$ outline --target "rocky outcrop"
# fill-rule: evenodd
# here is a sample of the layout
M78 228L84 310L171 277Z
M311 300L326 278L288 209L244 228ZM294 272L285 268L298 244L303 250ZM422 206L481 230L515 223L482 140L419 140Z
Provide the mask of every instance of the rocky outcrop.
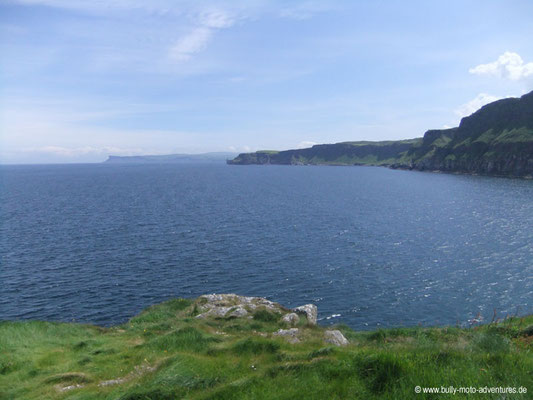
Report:
M307 305L300 306L293 309L296 313L304 314L307 318L308 324L312 325L316 325L317 323L317 319L318 311L316 305L312 304L305 304Z
M286 309L280 305L264 298L258 297L251 297L241 296L234 294L207 294L199 297L198 307L201 312L196 318L205 318L210 317L219 318L244 317L255 310L260 308L281 313L287 313Z
M157 370L158 366L152 366L145 364L141 364L143 365L134 366L134 369L128 374L124 376L113 379L101 381L102 382L97 383L97 387L102 387L118 385L123 384L135 379L139 378L148 373L153 372ZM62 392L70 391L74 389L79 389L85 387L87 383L81 384L76 384L65 386L56 385L57 391Z
M290 343L296 344L301 341L302 330L296 327L300 322L300 314L306 317L308 325L313 326L317 325L318 310L316 305L312 304L306 304L292 309L288 309L277 303L261 297L250 297L233 294L207 294L199 297L195 304L195 308L200 312L195 318L202 319L212 318L217 319L222 318L226 319L233 318L254 318L255 313L264 310L280 317L278 321L292 327L288 329L280 329L270 335L277 337L281 337L285 339ZM326 330L324 333L324 342L339 346L344 346L349 343L339 330ZM215 334L223 334L217 330ZM305 326L300 327L305 330ZM260 335L265 336L265 332Z
M300 339L298 338L299 330L298 328L293 328L289 329L280 329L272 335L276 336L280 336L283 337L289 342L294 344L295 343L299 343Z
M325 341L336 346L344 346L349 344L349 342L339 330L326 330L324 333Z
M307 304L294 308L292 311L280 305L265 298L259 297L250 297L233 294L209 294L200 296L197 303L197 307L200 312L195 318L204 318L211 317L218 318L245 317L257 310L264 309L282 315L282 321L294 325L299 322L299 318L298 314L306 315L307 321L310 325L316 325L318 312L316 305L312 304Z
M282 321L286 323L291 326L293 326L297 325L299 321L299 317L298 314L294 313L290 313L283 316Z

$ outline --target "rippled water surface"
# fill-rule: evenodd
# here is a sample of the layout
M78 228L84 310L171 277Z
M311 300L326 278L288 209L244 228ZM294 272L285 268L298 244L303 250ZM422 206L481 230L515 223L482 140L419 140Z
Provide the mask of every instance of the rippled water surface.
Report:
M101 165L21 166L0 166L0 319L41 319L88 322L106 325L123 322L147 306L174 297L191 297L210 292L233 292L267 297L288 306L316 302L323 323L343 322L361 330L381 326L465 323L480 312L489 320L495 308L499 315L533 313L533 181L399 171L369 167L314 167L190 165Z

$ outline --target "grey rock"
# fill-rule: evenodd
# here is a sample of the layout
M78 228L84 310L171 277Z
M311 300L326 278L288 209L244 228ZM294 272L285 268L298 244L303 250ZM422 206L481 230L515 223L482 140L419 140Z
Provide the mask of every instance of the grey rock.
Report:
M129 380L124 377L124 378L121 378L103 381L98 384L99 387L102 387L115 385L122 384L128 381Z
M205 317L221 318L225 317L227 313L231 310L232 307L216 306L212 306L214 307L207 308L207 311L195 317L198 318L207 318Z
M248 315L248 311L241 306L239 306L227 314L226 313L226 317L243 317Z
M279 304L260 297L255 297L241 296L234 294L208 294L200 296L201 302L197 305L202 313L196 317L201 318L212 317L216 318L233 317L252 317L248 314L258 309L268 309L266 310L283 313L287 311Z
M286 323L291 326L292 326L296 325L299 321L299 317L298 314L294 313L290 313L283 316L282 321Z
M318 313L317 306L313 304L305 304L307 305L300 306L293 309L293 311L294 311L298 313L305 314L307 317L308 323L311 325L316 325L317 323L317 315Z
M349 344L349 342L339 330L328 330L324 332L325 341L328 343L338 346L344 346Z
M288 341L291 343L299 343L300 341L297 336L299 332L299 328L293 328L289 329L280 329L272 335L276 336L280 336L283 337Z
M209 294L200 296L200 299L204 299L208 301L202 306L205 308L209 308L219 306L235 306L240 305L249 308L250 310L254 310L259 307L263 307L271 310L280 309L280 305L264 298L258 297L241 296L234 294Z
M68 386L59 388L58 390L61 392L67 391L80 388L82 388L86 385L78 384Z

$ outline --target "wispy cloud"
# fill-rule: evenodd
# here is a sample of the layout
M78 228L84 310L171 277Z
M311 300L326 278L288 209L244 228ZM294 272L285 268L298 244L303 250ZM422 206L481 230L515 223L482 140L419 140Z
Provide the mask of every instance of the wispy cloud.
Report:
M187 61L191 59L194 54L203 50L206 46L212 35L212 29L205 27L200 27L192 30L192 31L181 38L174 44L170 50L170 54L171 58L177 61Z
M226 11L214 9L208 9L200 11L198 19L201 25L212 29L219 28L228 28L232 26L235 22L236 18L228 12Z
M249 146L245 145L240 145L242 146L228 146L227 149L228 151L233 152L239 153L244 152L251 152L252 150L253 149Z
M315 15L333 9L333 2L329 2L329 5L325 2L311 1L304 1L297 4L293 4L293 5L281 8L279 15L284 18L287 18L299 20L303 20L311 18Z
M469 70L470 74L494 76L515 81L529 77L533 77L533 62L525 63L521 56L519 54L512 52L506 52L498 57L496 61L485 64L481 64Z
M199 2L189 1L155 0L148 2L140 0L116 0L112 1L92 0L7 0L14 3L25 5L34 5L73 10L88 14L96 14L102 16L125 16L137 15L141 18L137 21L143 21L144 25L140 24L139 30L146 29L146 23L153 15L160 16L171 16L174 23L185 28L185 33L171 44L169 51L170 59L177 61L186 61L191 59L193 55L204 50L212 39L216 31L229 28L239 19L244 18L248 10L255 8L251 5L241 4L236 5L230 2L213 2L207 1ZM113 65L119 62L123 64L128 61L123 52L119 54L99 54L98 60L99 64L108 65L110 61ZM155 36L159 35L158 30L155 29L144 36ZM143 37L137 40L147 40Z
M470 115L485 105L500 99L502 98L484 93L481 93L473 99L457 108L455 111L456 115L462 118Z
M297 144L296 148L299 149L309 148L317 144L316 142L308 141L302 141Z
M208 43L213 36L216 30L225 29L230 27L235 23L235 18L225 11L219 10L204 10L198 14L196 25L189 33L178 39L176 43L170 48L170 57L177 61L189 61L195 54L200 52L206 48Z

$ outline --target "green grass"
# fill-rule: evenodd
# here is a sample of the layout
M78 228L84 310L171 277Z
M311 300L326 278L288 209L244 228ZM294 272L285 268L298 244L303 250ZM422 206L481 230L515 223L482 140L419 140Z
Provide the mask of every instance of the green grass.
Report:
M489 129L477 138L473 143L479 143L490 144L497 136L497 134L495 134L493 129Z
M379 146L386 146L400 144L419 144L422 142L422 138L416 138L412 139L398 140L374 141L355 141L341 142L338 144L348 144L354 146L364 146L368 145Z
M446 135L442 135L438 137L431 145L437 147L446 147L452 140L452 138Z
M414 394L414 387L467 386L496 386L527 387L529 395L476 395L485 399L529 399L533 390L533 316L510 318L500 322L471 328L443 327L426 328L420 327L357 332L345 326L337 326L352 343L342 348L323 343L323 328L300 325L302 343L293 344L270 334L283 326L279 315L266 310L258 310L252 318L220 319L196 319L195 302L179 299L151 307L122 326L106 328L71 323L27 322L0 322L0 399L126 399L130 400L185 399L395 399L475 398L473 395L444 395ZM120 378L119 384L99 386L102 382ZM82 385L78 388L62 392L58 389L72 385Z
M533 142L533 130L524 127L521 128L508 130L504 130L495 140L496 143L522 143Z
M281 316L278 314L264 309L260 309L254 313L253 318L254 320L266 322L275 322L279 320Z
M259 150L255 153L262 154L266 154L270 155L277 154L281 151L273 150Z

